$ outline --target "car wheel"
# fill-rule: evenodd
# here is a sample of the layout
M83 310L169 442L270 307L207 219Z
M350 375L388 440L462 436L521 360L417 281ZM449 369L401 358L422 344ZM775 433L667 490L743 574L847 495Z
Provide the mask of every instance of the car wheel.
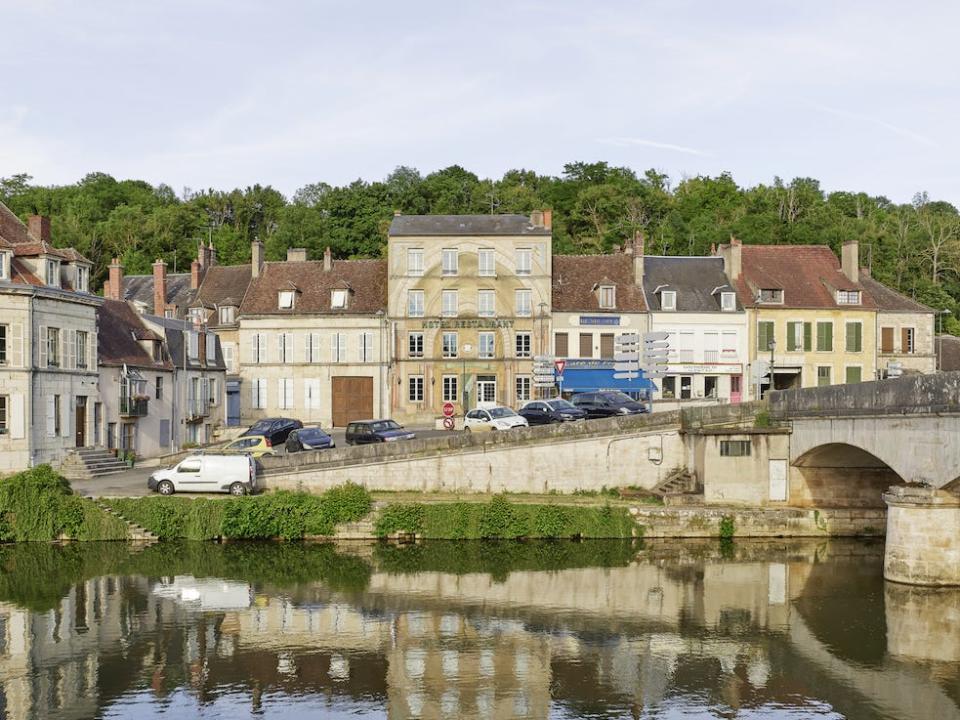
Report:
M157 488L157 492L162 495L168 496L174 494L175 490L174 486L172 482L168 480L163 480L158 484Z
M234 482L230 487L229 491L231 495L236 496L242 496L246 495L246 489L243 484L239 482Z

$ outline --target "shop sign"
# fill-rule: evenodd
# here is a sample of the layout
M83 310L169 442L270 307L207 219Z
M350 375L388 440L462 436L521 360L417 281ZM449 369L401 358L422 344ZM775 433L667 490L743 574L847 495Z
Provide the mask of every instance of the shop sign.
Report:
M582 326L586 325L603 326L620 326L620 316L580 316L579 323Z

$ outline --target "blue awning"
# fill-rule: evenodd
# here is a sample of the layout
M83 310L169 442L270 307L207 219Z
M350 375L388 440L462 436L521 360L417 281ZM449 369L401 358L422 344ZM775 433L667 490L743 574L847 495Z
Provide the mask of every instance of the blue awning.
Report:
M610 369L578 369L568 368L564 371L562 387L563 391L578 392L609 390L619 390L625 392L637 392L655 389L653 383L641 374L637 379L631 380L613 378L614 371Z

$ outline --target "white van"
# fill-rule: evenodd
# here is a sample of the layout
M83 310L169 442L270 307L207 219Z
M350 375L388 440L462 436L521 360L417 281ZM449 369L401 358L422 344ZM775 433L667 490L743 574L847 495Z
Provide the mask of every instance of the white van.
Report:
M249 455L196 454L187 456L176 465L168 468L155 471L148 479L148 488L162 495L171 495L175 492L197 492L212 493L225 492L239 496L254 492L256 488L256 461Z

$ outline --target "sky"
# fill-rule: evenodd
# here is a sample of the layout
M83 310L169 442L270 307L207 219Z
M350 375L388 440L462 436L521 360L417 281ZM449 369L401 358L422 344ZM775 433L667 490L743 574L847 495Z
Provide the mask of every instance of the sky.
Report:
M603 160L639 171L655 167L673 179L730 172L741 186L796 177L817 177L825 190L859 190L907 203L918 190L960 206L960 43L956 42L960 3L880 0L630 1L341 2L278 0L0 0L0 177L26 171L39 184L69 184L94 171L194 190L268 184L289 195L307 183L381 179L402 164L425 173L457 163L485 178L518 168L559 175L567 162Z

